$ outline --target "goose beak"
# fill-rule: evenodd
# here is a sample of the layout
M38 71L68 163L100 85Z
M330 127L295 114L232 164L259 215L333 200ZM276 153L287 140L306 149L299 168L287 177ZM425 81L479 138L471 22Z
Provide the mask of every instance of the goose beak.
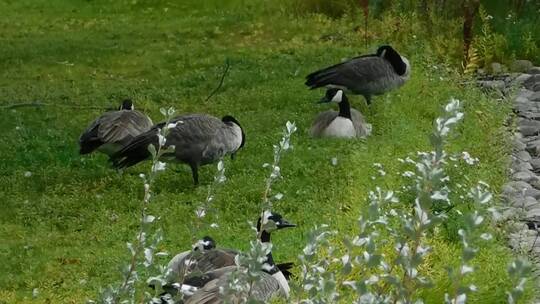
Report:
M276 223L277 229L281 229L291 227L296 227L296 224L291 223L286 220L282 218L280 222L278 223Z

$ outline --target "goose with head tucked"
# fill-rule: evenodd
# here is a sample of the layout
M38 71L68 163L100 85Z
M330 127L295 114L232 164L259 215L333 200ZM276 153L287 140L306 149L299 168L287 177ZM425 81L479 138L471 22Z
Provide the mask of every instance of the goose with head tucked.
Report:
M198 168L203 165L209 164L217 161L226 155L230 154L232 159L238 150L244 146L245 140L245 134L240 124L234 117L227 115L221 119L205 114L189 114L176 117L169 122L169 132L166 137L164 147L166 148L174 146L174 150L163 154L163 160L172 160L187 164L191 167L193 180L195 185L199 183ZM151 154L147 148L151 144L157 147L159 139L159 130L165 126L165 122L156 125L150 130L137 136L124 148L112 156L113 166L117 168L129 167L149 158Z
M321 99L320 103L334 102L339 104L339 111L330 110L320 113L314 120L310 129L311 136L316 137L327 137L350 138L364 138L370 135L371 131L371 124L366 123L365 119L359 111L351 108L347 97L343 90L339 89L328 89L325 96Z
M79 138L80 154L87 154L97 150L110 156L117 152L127 145L131 140L140 134L147 131L152 128L153 124L150 118L146 115L138 111L134 110L133 102L127 98L122 103L117 111L110 111L103 114L92 122Z
M378 48L376 53L353 58L344 62L319 70L308 75L305 84L312 89L323 87L330 88L339 88L356 95L363 95L368 105L371 105L371 95L380 95L392 90L400 87L409 79L411 72L409 61L389 45L383 45Z
M241 266L234 264L227 266L211 270L199 275L188 276L183 282L183 286L189 286L194 292L186 298L185 304L216 304L225 302L220 293L220 292L228 283L230 275ZM283 264L279 265L274 262L271 250L266 257L265 265L259 279L252 287L251 294L254 299L265 302L276 296L281 297L288 298L290 291L288 281L288 277L284 273L285 269L292 267L290 263ZM265 211L258 220L257 227L260 242L270 243L272 231L295 226L287 221L279 214ZM228 299L234 301L235 299Z

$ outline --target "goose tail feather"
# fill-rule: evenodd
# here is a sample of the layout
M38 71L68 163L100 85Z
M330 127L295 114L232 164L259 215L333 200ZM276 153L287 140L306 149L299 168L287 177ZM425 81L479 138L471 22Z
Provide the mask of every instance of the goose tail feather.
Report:
M112 166L118 169L129 167L134 165L150 157L152 155L148 149L148 145L152 144L157 147L158 143L158 138L155 130L151 130L142 134L141 134L136 137L120 151L111 156Z

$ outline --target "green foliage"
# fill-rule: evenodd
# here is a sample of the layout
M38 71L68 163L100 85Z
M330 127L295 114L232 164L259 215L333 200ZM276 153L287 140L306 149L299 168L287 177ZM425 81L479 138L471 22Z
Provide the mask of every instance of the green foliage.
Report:
M449 141L448 151L467 151L483 161L474 169L464 165L455 168L475 180L482 179L498 190L506 179L506 156L510 150L501 126L510 109L506 104L493 102L473 86L463 85L455 69L439 62L451 61L442 48L435 52L421 33L412 31L420 27L411 16L389 25L370 20L373 46L388 41L410 58L413 68L412 79L401 89L376 98L369 110L359 97L350 101L373 125L373 135L364 141L314 140L306 136L311 120L322 109L313 104L323 92L304 89L303 78L309 72L363 52L363 36L352 30L357 24L345 18L333 20L320 15L292 18L283 3L246 1L104 1L79 2L55 0L44 3L26 0L0 3L0 35L3 41L0 51L0 107L17 102L41 101L50 105L38 107L1 108L0 169L0 199L3 205L0 222L0 297L4 302L32 302L33 289L37 290L35 303L80 303L95 296L100 287L122 279L117 267L126 261L125 245L137 231L142 190L139 173L149 171L150 163L139 164L120 175L109 168L106 157L100 155L78 156L77 137L91 120L124 97L132 97L136 107L158 121L160 107L173 105L179 113L204 112L219 116L233 113L246 129L247 142L234 161L224 160L227 171L227 186L217 188L212 204L220 230L219 236L212 228L202 228L200 233L214 235L220 246L247 249L253 236L246 222L260 213L261 194L269 171L260 165L272 159L272 147L286 120L296 120L298 131L292 140L294 147L280 165L284 181L272 185L274 193L285 194L276 210L299 225L295 230L275 236L273 252L276 261L294 261L305 245L304 235L316 224L327 223L341 235L356 231L356 220L366 201L368 190L380 186L398 188L400 178L371 179L377 172L372 163L380 163L389 171L396 167L395 159L428 147L426 136L444 101L453 96L465 101L466 118ZM165 234L158 250L173 253L189 249L195 213L217 168L211 165L200 169L201 186L194 188L187 167L172 164L154 180L154 198L148 213L161 216L159 224ZM505 268L511 257L502 237L497 237L478 257L478 271L470 275L479 288L469 302L485 303L507 298L504 291L512 288ZM447 265L457 265L461 248L450 232L428 239L433 250L426 262L435 287L421 292L427 303L439 303L448 282ZM218 83L226 59L232 64L221 91L208 102L203 101ZM448 47L447 54L460 53L459 38L440 38ZM459 22L453 20L448 30L435 29L433 33L459 31ZM457 221L449 224L448 231L460 227ZM342 240L330 240L337 248ZM393 33L401 28L409 34ZM525 290L524 300L530 297L530 291Z
M347 15L357 14L359 7L359 1L355 0L292 0L292 4L293 10L297 15L316 14L322 14L332 18L338 18Z
M495 61L500 62L505 59L505 52L507 49L507 43L505 38L503 35L493 32L490 19L494 18L486 12L483 6L480 6L479 11L479 15L481 23L481 31L479 35L475 37L473 44L478 51L479 56L483 59L484 67Z

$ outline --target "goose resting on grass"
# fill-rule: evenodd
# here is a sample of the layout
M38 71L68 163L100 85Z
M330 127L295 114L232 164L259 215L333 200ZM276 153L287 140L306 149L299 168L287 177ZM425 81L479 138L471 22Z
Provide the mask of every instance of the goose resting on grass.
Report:
M310 131L311 136L316 137L327 137L350 138L364 138L370 135L371 131L371 124L367 124L361 113L356 110L351 108L346 95L341 89L328 89L325 96L321 99L320 103L331 102L336 102L339 106L339 112L331 110L320 113L315 119L312 124Z
M190 260L173 258L174 263L173 267L185 268L186 264L196 265L198 271L188 274L179 286L194 291L193 294L187 294L184 303L187 304L211 304L224 303L219 290L227 285L229 276L237 269L235 262L235 258L240 252L228 249L223 250L211 248L195 256L191 262L185 263ZM257 300L266 302L275 296L289 297L289 290L288 279L290 275L289 269L292 267L292 263L279 264L275 264L271 251L269 252L265 263L268 264L258 281L253 285L251 290L252 294ZM279 214L266 211L258 220L257 228L261 242L270 242L272 231L295 226L287 221ZM223 255L226 258L218 258Z
M123 148L134 138L140 134L147 131L152 128L153 124L150 118L144 114L135 110L131 100L125 99L121 105L118 111L111 111L105 113L92 122L89 126L81 135L79 140L80 150L80 154L87 154L97 150L109 156L109 157Z
M344 62L328 67L312 73L307 76L305 84L312 89L323 87L330 88L339 88L356 95L363 95L368 105L371 105L371 95L380 95L397 88L403 85L410 78L410 65L408 60L402 56L390 46L384 45L379 47L375 54L365 55L353 58Z
M163 154L164 160L173 160L187 164L191 167L194 184L198 185L198 166L209 164L217 161L229 153L233 157L238 150L244 146L245 140L245 135L242 128L237 120L231 116L225 116L221 119L205 114L190 114L176 117L168 123L176 125L170 129L166 139L165 147L174 146L174 151ZM159 128L164 127L165 122L156 125L150 130L137 136L124 148L112 156L113 167L123 168L132 166L150 157L148 147L151 143L157 148Z

